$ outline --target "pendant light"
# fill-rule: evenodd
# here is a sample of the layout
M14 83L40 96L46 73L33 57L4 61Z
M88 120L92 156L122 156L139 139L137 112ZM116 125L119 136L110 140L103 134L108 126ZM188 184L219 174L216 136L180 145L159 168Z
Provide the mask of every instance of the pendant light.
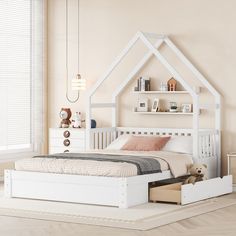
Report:
M72 90L74 91L78 91L77 96L74 100L70 99L68 94L69 82L68 62L68 27L68 10L69 12L68 5L68 0L66 0L66 97L69 102L74 103L78 101L80 94L80 90L84 90L86 85L86 83L85 79L82 79L80 74L79 71L79 33L79 0L78 1L78 73L75 77L75 78L71 80Z

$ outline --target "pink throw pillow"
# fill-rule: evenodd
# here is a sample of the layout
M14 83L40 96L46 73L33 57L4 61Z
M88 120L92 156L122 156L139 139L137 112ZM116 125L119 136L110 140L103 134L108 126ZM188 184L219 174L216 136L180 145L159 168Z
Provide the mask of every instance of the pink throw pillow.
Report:
M121 150L136 151L158 151L162 149L168 141L169 141L170 137L159 137L141 136L132 136L125 144L122 148Z

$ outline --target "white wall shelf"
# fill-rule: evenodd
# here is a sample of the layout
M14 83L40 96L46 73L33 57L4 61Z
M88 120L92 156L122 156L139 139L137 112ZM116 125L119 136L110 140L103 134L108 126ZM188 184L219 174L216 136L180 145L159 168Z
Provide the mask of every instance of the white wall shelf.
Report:
M189 94L189 92L187 91L134 91L134 93L139 94Z
M138 112L134 112L135 114L150 115L193 115L193 112L183 113L185 112L140 112L136 111Z

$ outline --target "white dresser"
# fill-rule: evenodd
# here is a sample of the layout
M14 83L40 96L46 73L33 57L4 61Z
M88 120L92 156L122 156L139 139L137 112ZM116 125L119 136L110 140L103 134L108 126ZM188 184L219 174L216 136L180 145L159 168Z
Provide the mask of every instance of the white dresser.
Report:
M86 145L85 143L86 137L85 138L86 133L85 129L65 128L50 128L49 131L49 154L59 153L68 152L76 152L85 151Z

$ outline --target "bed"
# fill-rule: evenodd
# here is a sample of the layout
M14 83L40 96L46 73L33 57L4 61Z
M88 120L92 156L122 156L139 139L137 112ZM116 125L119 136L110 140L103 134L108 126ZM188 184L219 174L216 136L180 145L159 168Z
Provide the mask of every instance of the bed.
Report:
M191 153L186 153L192 155L191 161L205 163L208 167L209 178L220 176L221 164L221 96L217 91L172 42L166 35L160 35L149 33L137 32L104 74L94 85L88 93L86 104L86 146L87 150L103 150L124 135L147 135L151 136L160 135L167 135L174 139L177 137L192 138L191 143L185 142L176 146L181 148L192 147ZM59 172L55 173L35 171L31 169L5 170L5 196L14 197L32 198L50 200L116 206L124 208L144 203L148 201L148 183L160 180L176 177L171 164L171 157L168 163L169 168L162 169L162 172L140 175L125 176L84 175L71 173L63 173ZM152 56L155 56L191 96L193 105L192 120L192 128L190 129L124 127L118 127L119 108L118 99L122 92L138 74ZM112 72L121 62L136 43L140 39L149 50L112 94L112 101L99 103L94 102L93 96L101 85L105 82ZM193 74L199 83L213 95L214 99L214 103L210 104L199 104L199 95L193 88L193 84L188 83L162 55L158 49L164 43L167 45ZM91 129L91 119L93 119L92 109L98 109L101 108L112 108L111 127ZM214 129L200 129L199 118L201 109L214 109ZM150 39L157 40L155 44L151 43ZM183 164L186 172L186 163ZM170 150L161 150L167 152ZM173 152L179 153L177 150Z
M78 168L78 160L59 160L56 164L52 160L40 159L35 160L29 159L24 159L16 162L16 170L6 170L5 175L5 195L9 197L14 197L61 201L112 206L116 206L121 208L125 208L144 203L148 201L148 183L160 180L181 176L187 174L187 165L195 161L190 153L184 153L169 151L164 148L160 151L154 152L135 152L131 154L144 157L152 156L160 160L161 172L141 175L137 175L137 170L134 166L125 164L125 169L122 163L109 163L101 162L98 167L97 163L90 164L86 163ZM119 150L119 145L123 145L119 137L123 137L135 134L134 129L130 128L128 133L127 128L122 131L116 132L116 137L113 131L108 133L108 130L101 136L101 129L94 129L94 133L91 137L95 146L97 145L96 150L90 151L95 154L97 153L131 155L130 151L123 151ZM149 132L143 133L141 128L135 135L167 135L173 138L178 137L188 137L185 141L185 147L176 147L179 148L189 148L187 141L191 142L191 130L178 132L177 129L162 131L155 129L149 129ZM210 175L216 175L216 168L217 158L212 155L214 148L213 138L209 138L214 133L208 132L208 137L203 139L209 142L205 145L210 148L204 147L204 153L198 161L207 162L209 167L213 169L214 173L209 172ZM65 170L61 170L63 166ZM65 161L67 164L65 168Z

